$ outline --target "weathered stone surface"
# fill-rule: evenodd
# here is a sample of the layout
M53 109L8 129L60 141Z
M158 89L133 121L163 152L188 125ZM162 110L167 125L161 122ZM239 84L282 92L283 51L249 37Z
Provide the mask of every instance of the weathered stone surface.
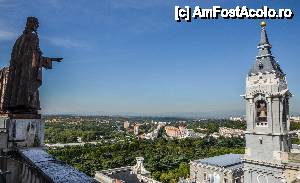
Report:
M58 160L53 157L44 150L40 148L30 148L28 149L21 149L18 151L22 154L21 155L27 162L35 167L39 170L50 180L55 183L76 183L74 182L83 183L96 183L96 181L90 177L74 168L61 161Z
M2 114L5 110L4 109L4 97L7 85L7 81L9 72L9 68L7 67L6 67L0 70L0 114L2 111Z
M8 137L9 148L18 147L32 147L43 146L44 142L44 122L40 119L7 119L6 122L7 127Z
M289 158L289 162L294 163L298 163L300 167L300 153L289 153L288 160Z

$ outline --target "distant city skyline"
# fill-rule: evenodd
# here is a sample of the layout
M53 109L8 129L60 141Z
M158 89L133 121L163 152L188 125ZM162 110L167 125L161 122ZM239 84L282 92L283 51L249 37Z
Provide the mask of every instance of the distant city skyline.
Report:
M195 1L175 1L169 2L158 0L148 1L130 0L81 1L33 1L1 0L0 5L0 67L8 66L11 50L15 40L22 33L27 16L36 16L40 22L39 34L40 38L40 44L45 56L55 56L64 57L64 61L58 65L54 64L55 69L44 72L44 83L40 93L43 114L71 113L84 114L128 114L151 115L202 115L206 114L227 116L232 115L243 115L246 106L241 96L245 91L245 82L246 76L255 60L260 34L260 20L198 20L191 23L177 23L174 19L174 5L196 5ZM242 3L215 0L198 3L201 7L210 7L214 5L231 8L238 5L259 8L264 5L274 8L291 8L295 14L292 20L266 20L268 36L273 47L272 52L286 74L289 87L294 96L291 100L291 114L300 114L300 94L299 71L300 65L298 54L300 46L300 23L298 14L300 10L300 2L289 0L275 3L267 0L256 2L247 1Z

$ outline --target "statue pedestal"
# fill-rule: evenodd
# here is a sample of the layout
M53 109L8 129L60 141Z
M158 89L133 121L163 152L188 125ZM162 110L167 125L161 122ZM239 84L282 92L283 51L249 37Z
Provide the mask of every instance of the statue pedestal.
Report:
M0 137L5 138L6 138L7 144L7 149L10 149L16 147L38 147L43 146L44 142L44 123L41 119L41 115L29 114L4 114L6 115L1 115L0 120L0 130L1 128L3 134L7 134ZM4 139L0 139L0 141L4 142L6 140ZM1 149L5 149L2 147L0 147ZM4 146L3 144L0 145Z

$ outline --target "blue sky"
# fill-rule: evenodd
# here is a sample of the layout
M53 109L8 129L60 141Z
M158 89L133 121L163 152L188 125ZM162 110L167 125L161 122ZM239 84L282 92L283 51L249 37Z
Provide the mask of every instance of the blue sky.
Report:
M6 0L0 0L0 67L8 65L11 49L17 36L23 31L25 22L27 16L37 16L40 21L40 46L45 56L56 57L64 57L64 62L56 63L53 70L44 71L44 83L41 89L41 101L44 113L80 113L107 112L116 113L125 112L145 114L158 114L170 112L208 112L215 111L231 113L244 111L244 104L240 95L244 93L245 79L247 73L254 62L257 51L256 47L259 41L260 29L259 24L261 20L200 20L189 23L177 23L174 19L174 5L180 5L199 6L209 8L214 5L220 5L226 8L233 8L238 5L246 5L252 8L259 8L263 5L267 5L273 8L291 8L295 14L293 20L268 20L267 29L270 41L273 46L272 50L287 76L290 89L295 96L291 101L291 112L300 113L299 51L300 45L300 16L300 2L295 0L243 1L215 0L189 1L141 0L93 0L89 1L79 0L24 1Z

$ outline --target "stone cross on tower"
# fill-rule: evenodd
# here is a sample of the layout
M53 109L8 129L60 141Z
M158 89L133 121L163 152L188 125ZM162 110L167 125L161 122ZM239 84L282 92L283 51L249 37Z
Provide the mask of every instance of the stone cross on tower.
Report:
M287 162L289 152L291 147L289 135L289 98L292 96L288 89L286 78L278 63L272 54L271 49L272 47L269 41L266 30L266 22L261 22L261 34L260 41L258 45L258 54L256 58L256 61L247 76L246 81L246 92L244 96L246 103L246 113L247 129L245 133L246 138L245 167L245 182L258 183L275 183L280 182L285 178L284 173L285 172L284 163Z

